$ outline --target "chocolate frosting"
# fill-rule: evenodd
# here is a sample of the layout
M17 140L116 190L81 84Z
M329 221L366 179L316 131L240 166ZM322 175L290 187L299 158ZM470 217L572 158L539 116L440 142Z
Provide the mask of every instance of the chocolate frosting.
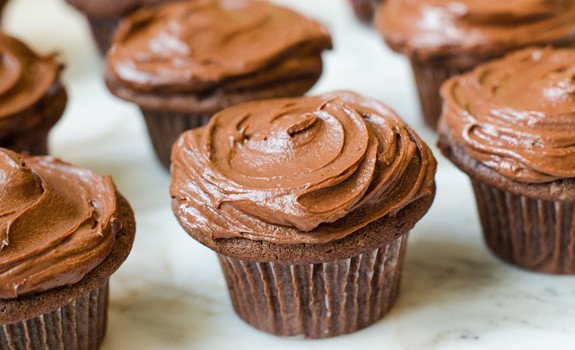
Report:
M376 26L383 34L387 43L395 50L412 56L425 57L449 53L453 50L458 53L465 52L477 53L498 51L538 44L554 43L558 40L569 41L575 39L575 2L571 0L422 0L415 1L404 0L390 0L380 7L376 19Z
M70 4L75 7L80 11L91 17L110 18L118 18L127 14L132 11L144 6L151 6L162 3L172 1L179 1L177 0L65 0Z
M8 299L31 293L44 291L77 282L106 258L112 249L116 233L121 229L122 223L121 219L116 217L117 208L115 188L109 176L100 176L89 171L77 168L52 157L22 157L11 151L0 148L0 299Z
M500 60L483 65L464 75L453 78L444 84L441 92L445 101L444 116L454 139L472 157L510 179L526 183L541 183L575 177L575 50L565 49L558 50L532 48L513 53Z
M222 239L240 237L277 243L297 244L302 243L322 243L340 239L360 228L386 215L393 215L409 204L425 196L433 195L436 162L429 149L410 128L403 123L396 114L379 102L348 92L336 92L314 97L277 99L243 104L222 111L214 116L207 126L184 133L174 146L172 156L172 183L170 188L175 213L187 231L198 230L211 239Z
M37 124L42 121L36 120L23 120L22 115L18 114L30 107L43 98L59 77L61 66L52 56L40 56L31 51L28 47L18 40L0 32L0 137L14 129ZM29 116L37 116L32 112Z
M114 44L107 57L107 70L109 75L131 89L142 92L175 93L201 93L215 90L236 91L265 86L270 83L317 75L322 69L320 52L331 47L331 39L325 27L290 10L261 1L247 0L197 0L163 5L159 7L141 9L122 21L116 34Z

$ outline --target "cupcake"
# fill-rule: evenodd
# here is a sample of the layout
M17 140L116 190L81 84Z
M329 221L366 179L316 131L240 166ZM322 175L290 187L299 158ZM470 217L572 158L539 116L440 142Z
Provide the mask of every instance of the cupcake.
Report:
M411 61L423 114L426 124L435 130L441 111L442 104L439 92L440 86L449 77L471 70L476 66L515 50L535 45L552 45L558 47L572 47L575 39L575 2L559 0L524 0L512 1L488 0L484 1L460 0L421 0L417 1L401 0L390 0L378 8L375 23L387 43L394 51L407 55Z
M118 268L128 255L134 238L135 226L132 210L124 198L117 193L110 177L96 175L90 171L78 168L49 156L21 156L7 149L0 149L0 181L2 187L0 205L0 349L97 349L103 340L106 331L109 276Z
M379 102L348 92L336 92L314 97L286 98L246 103L226 109L213 116L208 125L182 134L173 148L171 193L175 215L187 233L218 254L236 313L249 324L262 331L282 336L302 335L308 338L323 338L353 332L373 324L389 311L397 297L408 232L430 207L435 193L434 176L437 163L429 149L410 128L403 123L395 113Z
M122 17L139 8L149 6L153 6L161 3L178 0L65 0L71 5L81 12L85 14L88 20L94 38L101 53L104 55L111 46L114 33Z
M350 0L353 9L356 16L360 21L368 24L372 22L376 8L382 0Z
M239 103L267 98L300 96L315 84L322 72L321 52L331 47L330 37L325 27L290 10L263 1L249 0L198 0L163 5L154 9L142 9L128 17L121 23L106 62L106 81L111 92L123 99L137 103L142 110L156 154L164 166L169 167L171 147L181 132L206 123L212 115L220 110Z
M575 178L575 49L530 48L507 55L502 59L479 66L471 72L448 80L440 90L445 103L439 129L439 145L444 155L470 176L475 193L485 240L489 248L500 258L512 264L532 271L561 274L575 274L575 268Z
M0 54L2 58L0 66L0 146L20 152L24 151L39 155L48 153L47 142L49 131L61 117L65 108L67 100L67 95L59 79L62 66L57 61L53 55L47 56L38 55L28 48L25 44L14 38L0 32Z

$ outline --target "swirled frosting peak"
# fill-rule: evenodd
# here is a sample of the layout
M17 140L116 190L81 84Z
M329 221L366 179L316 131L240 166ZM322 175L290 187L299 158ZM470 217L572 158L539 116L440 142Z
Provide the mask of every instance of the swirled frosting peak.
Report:
M575 2L570 0L422 0L415 1L405 0L389 0L379 11L376 22L387 41L395 50L420 56L433 55L447 53L454 46L459 53L469 50L476 54L483 50L488 51L524 47L528 45L554 43L559 41L563 43L571 41L575 38Z
M30 121L25 122L18 118L11 118L14 114L24 111L42 98L59 76L61 65L51 56L42 57L31 51L28 47L18 40L0 32L0 130L7 130L10 125L30 123Z
M227 109L215 115L207 126L184 133L174 147L171 192L178 217L187 229L197 229L211 239L241 237L280 243L319 243L339 239L377 219L398 211L423 196L432 195L436 162L427 146L395 114L382 104L350 92L337 92L314 97L272 100L248 103Z
M565 49L559 50L547 49L526 49L479 67L472 72L450 80L442 87L442 95L446 102L444 116L455 138L471 156L513 180L529 183L541 183L575 177L575 50Z
M320 52L331 47L331 39L325 27L290 10L264 1L246 0L195 0L163 5L155 8L142 9L129 16L120 24L114 44L107 57L108 70L113 77L132 90L143 92L151 91L170 92L201 92L218 88L237 89L268 84L275 81L309 76L321 71Z
M9 299L25 294L43 291L77 282L107 257L115 241L115 236L121 227L121 221L116 216L116 205L115 188L109 176L102 177L89 171L77 168L50 157L22 157L11 151L0 148L0 299Z

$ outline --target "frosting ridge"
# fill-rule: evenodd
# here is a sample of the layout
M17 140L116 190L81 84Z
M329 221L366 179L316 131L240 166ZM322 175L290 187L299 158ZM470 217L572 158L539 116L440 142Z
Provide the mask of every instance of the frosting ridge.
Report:
M116 217L117 206L114 186L110 177L97 175L87 170L77 168L51 157L33 157L21 156L11 151L0 148L0 250L0 299L8 299L31 293L43 291L78 282L90 271L101 263L109 254L115 241L115 236L122 226L121 219Z
M536 49L532 48L513 53L500 60L478 67L474 71L448 81L442 88L441 92L445 102L444 118L452 130L453 137L474 158L512 180L529 183L542 183L569 178L575 178L575 138L572 133L575 127L575 51L567 49Z
M321 243L342 238L356 230L386 215L396 213L410 203L433 192L436 163L428 147L390 110L381 103L350 92L336 92L313 97L277 99L243 104L222 111L214 115L207 126L184 133L173 148L171 194L174 199L174 210L185 227L198 230L211 239L241 237L278 243Z

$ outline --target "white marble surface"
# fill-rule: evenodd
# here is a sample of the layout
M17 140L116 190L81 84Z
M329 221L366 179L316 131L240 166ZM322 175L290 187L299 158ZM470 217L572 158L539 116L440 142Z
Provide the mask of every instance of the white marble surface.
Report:
M53 131L51 141L52 153L75 164L112 175L119 189L132 202L138 225L136 242L130 257L113 279L108 335L102 350L131 349L346 349L355 348L382 349L575 349L575 277L536 275L504 264L489 253L482 241L472 193L467 178L436 152L439 162L437 178L438 192L434 205L410 236L400 296L391 313L380 322L355 334L324 340L281 339L262 333L243 323L233 312L215 255L186 235L172 215L168 191L169 175L154 158L140 114L136 107L113 98L106 90L101 77L102 63L91 40L84 19L61 0L12 0L4 16L6 30L24 40L39 51L58 51L67 65L64 78L70 96L69 105L63 118ZM408 63L385 47L376 33L356 23L345 0L278 0L324 22L333 33L335 49L325 56L325 73L312 92L322 92L335 89L348 89L377 98L391 106L431 145L435 145L435 135L423 126Z

